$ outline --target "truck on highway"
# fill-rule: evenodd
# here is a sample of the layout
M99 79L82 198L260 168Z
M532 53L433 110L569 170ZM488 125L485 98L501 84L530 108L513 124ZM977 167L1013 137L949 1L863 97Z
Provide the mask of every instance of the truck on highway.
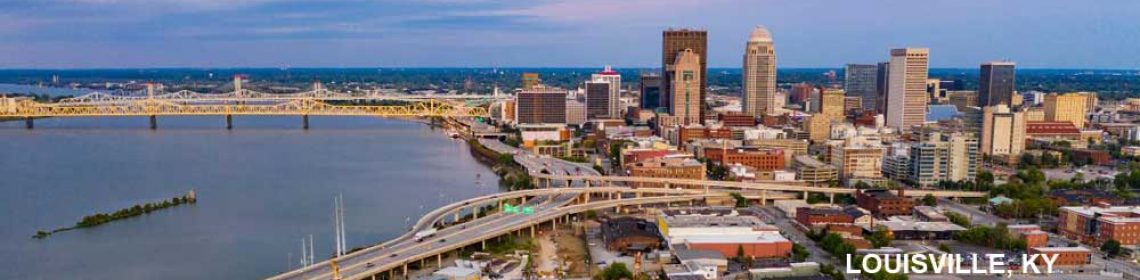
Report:
M417 232L414 236L414 239L418 242L422 241L426 238L428 238L434 236L438 229L434 228L430 228L428 229Z

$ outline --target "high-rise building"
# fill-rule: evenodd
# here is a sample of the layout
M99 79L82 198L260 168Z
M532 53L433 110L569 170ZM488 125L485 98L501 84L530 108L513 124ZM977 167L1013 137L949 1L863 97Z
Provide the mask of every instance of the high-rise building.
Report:
M522 73L522 84L521 88L524 90L528 90L537 87L541 84L541 81L538 73Z
M995 106L999 104L1003 104L1009 106L1014 106L1013 101L1015 89L1015 64L1012 62L1006 62L989 62L981 65L978 95L979 93L978 103L979 107Z
M695 107L697 116L696 121L704 120L704 101L706 96L707 84L705 77L707 70L707 31L703 30L685 29L669 29L663 31L662 64L663 73L662 92L668 95L678 92L671 87L676 84L674 72L670 70L673 64L678 60L678 56L686 50L697 56L696 59L699 63L699 69L693 73L699 75L699 85L695 86L698 91L697 98L698 102ZM665 100L676 100L677 98L673 96L667 96ZM663 106L671 106L674 102L668 102ZM677 110L669 108L670 113Z
M697 53L690 49L685 49L676 56L676 61L672 63L666 71L671 80L669 88L671 90L672 102L670 106L670 114L678 118L678 124L683 126L702 123L701 113L703 106L703 101L701 93L704 88L699 88L704 83L703 70L703 65L701 62L701 58Z
M641 96L640 99L640 107L644 109L655 109L662 106L662 79L660 75L652 73L645 73L640 76L639 88Z
M516 100L517 116L519 124L562 124L566 123L566 102L567 91L560 89L536 87L528 90L523 90L517 95Z
M589 81L585 83L586 101L586 113L588 119L599 119L610 118L609 112L610 104L616 101L611 99L610 88L613 85L604 81Z
M1044 97L1044 115L1045 121L1055 122L1066 121L1070 122L1075 126L1079 128L1085 127L1088 104L1090 100L1089 92L1077 92L1076 93L1056 94L1050 94Z
M891 56L888 89L888 105L886 115L886 125L896 129L907 130L914 126L924 124L926 119L927 102L926 85L928 74L928 68L929 50L925 48L904 48L900 49L891 49Z
M845 98L844 97L844 90L840 89L820 87L819 113L833 120L844 120L846 115L844 109Z
M758 26L753 30L747 43L743 57L742 85L743 89L743 112L756 116L775 114L776 76L776 55L772 38L768 30L762 26Z
M890 85L889 80L890 65L889 62L881 62L876 65L876 91L877 97L875 101L876 106L875 108L877 113L885 113L888 105L888 90Z
M845 70L844 89L849 96L860 97L862 102L862 108L865 110L874 111L877 107L877 78L878 70L876 65L866 64L847 64Z
M846 139L840 144L832 148L831 155L831 162L838 168L840 178L846 182L852 179L871 179L882 178L882 169L884 148L878 138L856 137L854 138Z
M941 181L951 181L972 180L976 177L978 144L975 138L962 134L943 134L935 132L931 134L927 140L920 143L913 144L910 148L910 179L922 186L929 186Z
M587 120L586 105L585 103L577 99L568 99L566 102L566 123L570 125L580 125L586 123Z
M1021 154L1025 145L1025 140L1026 118L1023 112L1017 111L1013 111L1007 106L1003 104L994 106L984 107L983 110L980 153L993 156L1004 155L1015 157Z
M790 97L789 98L791 103L796 104L803 106L809 105L815 88L809 84L801 82L797 84L792 85ZM806 107L802 108L806 111L810 111L810 109Z
M620 103L621 77L619 73L612 70L610 66L607 65L602 72L596 73L592 75L592 80L596 82L605 82L609 84L608 99L606 115L609 118L616 118L620 117Z

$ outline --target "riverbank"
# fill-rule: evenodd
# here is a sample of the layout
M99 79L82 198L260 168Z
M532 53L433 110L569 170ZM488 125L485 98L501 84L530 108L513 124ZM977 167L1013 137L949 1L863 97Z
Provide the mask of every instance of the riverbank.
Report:
M516 190L535 189L532 179L525 168L514 161L514 155L508 154L502 154L492 150L482 145L475 139L470 139L466 141L470 147L471 154L475 157L477 161L490 167L494 173L500 176L499 185L508 190Z
M185 204L195 204L197 200L195 192L192 190L185 195L173 197L169 200L153 203L137 204L129 208L124 208L109 214L101 213L86 216L73 226L55 229L50 231L38 231L32 238L39 239L44 239L55 233L83 228L89 228L119 220L140 216L155 211Z

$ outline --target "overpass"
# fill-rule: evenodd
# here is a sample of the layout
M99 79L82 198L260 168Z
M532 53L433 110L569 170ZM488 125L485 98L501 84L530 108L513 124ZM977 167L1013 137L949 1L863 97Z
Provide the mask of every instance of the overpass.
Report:
M148 84L145 94L135 93L114 94L97 92L49 103L20 98L0 97L0 118L25 118L27 128L34 128L34 118L53 117L123 117L142 116L150 118L152 129L157 128L157 116L226 116L226 128L232 128L232 116L302 116L304 128L308 128L308 116L315 116L438 117L489 117L487 107L470 103L499 101L508 97L485 95L386 95L373 92L365 93L348 93L325 90L320 83L315 83L311 91L292 93L265 93L241 88L240 81L235 80L235 90L227 93L201 93L184 90L170 93L157 92L153 84ZM344 105L355 103L373 103L378 101L402 103L397 105Z
M594 188L578 188L544 189L495 194L466 200L443 207L424 216L416 225L412 231L383 244L354 252L337 258L339 272L334 272L330 260L275 276L268 279L333 279L334 274L340 273L343 279L374 279L385 274L390 277L408 274L408 264L418 261L422 264L433 257L438 265L442 262L442 255L478 244L484 247L486 240L514 233L523 234L528 228L532 236L537 227L547 223L554 228L558 222L568 222L569 216L589 210L616 208L627 206L695 201L714 196L726 196L726 193L702 193L692 190L668 189L634 189L622 187L598 187ZM534 215L510 215L502 213L494 213L459 224L440 229L436 236L418 242L409 238L413 232L435 223L442 213L449 213L455 209L479 205L497 204L505 199L524 199L533 195L546 195L552 198L536 205ZM592 196L600 199L591 201Z
M834 203L834 194L853 194L857 190L853 188L838 188L807 186L798 182L744 182L664 178L620 176L576 175L546 174L531 174L534 179L545 181L583 181L588 187L592 184L607 185L615 183L620 183L644 185L662 186L666 188L684 186L702 188L706 190L713 188L740 190L756 190L761 191L761 200L767 200L767 191L796 192L803 192L805 199L808 193L821 193L828 194ZM908 190L904 190L904 195L910 197L922 197L928 194L939 198L967 198L986 197L988 193L971 191L935 190Z

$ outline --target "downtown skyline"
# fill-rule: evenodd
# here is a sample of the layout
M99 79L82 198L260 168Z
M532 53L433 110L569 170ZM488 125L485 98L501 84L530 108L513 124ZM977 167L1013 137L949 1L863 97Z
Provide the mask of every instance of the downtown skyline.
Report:
M754 25L768 26L781 50L778 68L842 67L846 63L874 63L887 59L890 48L909 47L931 48L931 68L974 68L984 62L1006 59L1018 62L1019 68L1136 69L1140 64L1131 47L1140 43L1135 35L1140 26L1126 11L1138 3L1120 1L1100 2L1096 5L1076 5L1062 1L1003 1L999 3L938 1L917 6L891 1L871 4L835 2L798 3L771 1L674 1L666 5L648 5L646 1L626 1L600 9L598 1L543 1L522 4L503 1L440 0L411 3L336 1L318 4L284 0L250 0L227 4L204 0L169 0L161 1L105 0L14 1L3 15L10 20L0 25L0 68L305 67L595 67L608 64L618 68L654 67L659 58L660 31L673 27L691 27L709 31L709 68L740 68L740 51Z

